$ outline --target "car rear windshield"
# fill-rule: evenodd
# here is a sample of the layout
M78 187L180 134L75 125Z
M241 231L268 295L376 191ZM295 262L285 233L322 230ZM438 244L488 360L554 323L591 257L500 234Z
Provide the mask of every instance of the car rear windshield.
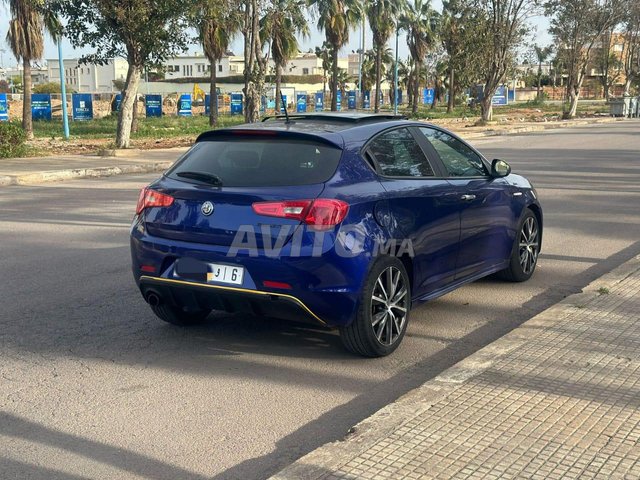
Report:
M322 183L328 180L335 172L341 155L341 150L322 143L304 140L280 139L269 139L250 137L221 137L196 143L177 163L167 174L170 178L199 183L198 180L187 179L185 172L194 172L212 175L218 178L222 186L237 187L284 186L307 185Z

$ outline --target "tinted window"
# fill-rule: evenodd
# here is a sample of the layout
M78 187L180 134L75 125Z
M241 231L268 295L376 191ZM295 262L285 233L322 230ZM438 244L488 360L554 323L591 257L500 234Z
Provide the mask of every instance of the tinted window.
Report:
M341 154L341 150L321 143L306 141L237 137L222 137L218 139L196 143L167 175L171 178L187 181L192 181L176 175L181 172L202 172L217 175L222 181L223 186L235 187L308 185L322 183L328 180L336 170Z
M376 137L370 144L368 149L378 163L383 175L388 176L415 177L434 176L434 172L421 149L408 129L404 128L400 128L386 132Z
M438 153L448 172L449 176L457 177L483 176L487 175L486 169L479 155L462 142L447 134L441 131L429 128L419 128Z

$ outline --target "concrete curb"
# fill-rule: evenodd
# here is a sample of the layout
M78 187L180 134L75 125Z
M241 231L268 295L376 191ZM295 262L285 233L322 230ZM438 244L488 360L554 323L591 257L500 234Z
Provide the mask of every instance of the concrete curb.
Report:
M559 129L600 124L610 123L618 121L622 121L625 119L606 117L604 118L567 121L541 122L539 124L517 127L501 130L494 130L490 129L482 132L472 132L466 133L463 131L459 131L459 135L466 139L470 139L490 137L510 135L525 133L542 132L542 131Z
M448 369L438 376L419 387L409 392L350 429L344 439L324 445L304 456L272 477L271 480L317 479L337 470L412 419L428 410L437 403L448 396L468 380L478 375L487 369L501 357L510 352L525 345L528 341L530 328L547 328L556 324L569 314L600 295L600 289L612 287L640 269L640 254L612 271L589 284L582 292L570 296L524 323L519 327Z
M93 168L87 168L51 171L47 171L17 175L8 175L0 176L0 186L30 185L39 183L59 181L83 178L91 178L106 177L119 175L162 172L169 168L174 162L170 161L167 162L159 162L139 164L116 166Z

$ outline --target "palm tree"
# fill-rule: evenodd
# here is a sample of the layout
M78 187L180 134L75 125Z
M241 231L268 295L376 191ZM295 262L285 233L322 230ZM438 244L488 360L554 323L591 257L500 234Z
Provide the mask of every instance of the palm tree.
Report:
M449 93L449 99L447 107L447 113L451 113L453 110L456 92L455 85L455 78L452 73L453 66L444 61L440 61L435 65L434 78L434 99L431 108L433 109L437 106L437 102L443 99L448 87Z
M327 75L327 71L331 70L332 55L331 51L332 47L329 43L325 41L321 47L316 47L315 52L316 56L322 60L323 76L323 95L326 91Z
M549 58L553 51L553 46L541 47L535 44L534 51L538 65L537 76L537 100L540 101L542 100L542 90L541 86L542 76L542 66L545 61Z
M275 89L276 111L280 110L281 100L281 92L282 72L289 60L298 53L299 47L296 35L300 34L305 38L310 34L304 10L306 6L306 0L274 0L270 9L261 21L261 34L264 42L270 42L271 52L275 66Z
M362 84L358 86L362 92L370 91L372 87L375 83L375 54L372 49L364 52L361 70L361 74Z
M406 5L406 0L374 0L365 2L365 10L372 33L374 50L376 52L375 65L375 74L376 94L374 112L379 112L380 93L382 74L382 56L388 41L391 35L397 27L397 19L399 15L404 9Z
M15 57L23 62L23 118L22 125L29 139L33 139L33 129L31 107L32 84L31 69L31 62L42 58L44 51L44 30L48 31L55 39L61 34L61 26L57 17L49 12L39 0L9 0L10 11L12 18L9 23L9 27L6 39Z
M400 27L407 31L407 42L411 56L414 62L414 70L416 73L412 82L413 96L412 113L416 115L419 95L420 75L422 68L423 62L426 56L436 43L439 18L439 14L431 8L429 0L414 0L414 3L408 3L404 13L400 16Z
M350 83L352 79L351 79L346 70L341 69L338 73L337 80L336 85L337 83L336 93L339 89L342 101L346 101L346 93ZM344 105L342 108L344 109ZM336 100L337 103L337 97Z
M222 0L204 0L201 6L196 24L199 36L204 52L210 63L210 77L209 122L211 126L216 125L218 118L217 69L217 64L227 52L234 35L239 31L242 18L239 11L230 1Z
M337 111L338 68L338 51L349 41L349 32L352 26L357 26L362 14L362 6L360 0L310 0L310 4L316 6L318 11L318 28L325 31L326 40L331 47L332 59L332 75L331 88L332 92L331 111Z

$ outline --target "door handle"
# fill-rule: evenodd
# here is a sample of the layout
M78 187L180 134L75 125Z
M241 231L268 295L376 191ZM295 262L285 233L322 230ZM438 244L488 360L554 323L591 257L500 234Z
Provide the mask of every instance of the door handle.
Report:
M470 194L466 194L459 197L464 201L471 201L476 199L476 195Z

